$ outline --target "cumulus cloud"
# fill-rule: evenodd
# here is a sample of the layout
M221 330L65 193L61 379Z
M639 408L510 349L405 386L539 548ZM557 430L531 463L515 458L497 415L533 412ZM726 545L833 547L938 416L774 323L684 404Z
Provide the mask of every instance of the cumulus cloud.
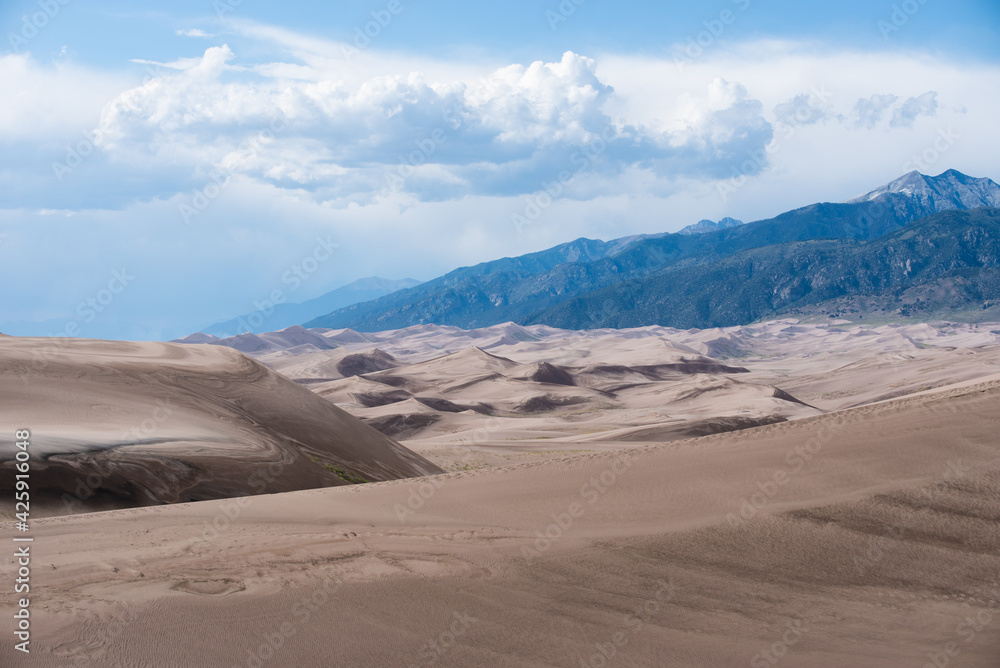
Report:
M655 161L660 167L659 172L718 178L727 176L750 156L760 153L773 137L773 128L763 117L763 106L760 101L750 96L743 85L716 76L708 87L708 94L703 97L684 95L676 118L684 124L683 129L664 133L658 138L661 145L666 144L671 149L656 157Z
M774 111L775 121L782 125L796 127L812 125L831 116L825 101L816 92L799 94L787 101L775 106Z
M898 100L897 96L890 94L875 94L868 98L859 98L855 104L849 119L852 126L856 129L872 129L880 122L886 111L891 106Z
M44 141L78 134L94 124L103 105L109 97L121 90L125 83L118 77L96 73L70 64L63 64L53 67L42 67L27 54L0 55L0 84L6 103L0 106L0 143L20 141L28 139Z
M115 158L137 165L153 163L184 164L251 176L275 185L317 191L321 197L363 200L388 189L405 189L424 199L481 194L516 194L535 191L562 172L583 169L613 175L641 163L662 175L722 176L771 139L771 127L761 114L761 106L740 84L716 78L702 97L688 96L671 131L655 130L610 117L604 108L615 90L597 77L595 61L568 51L558 62L506 66L474 81L432 81L419 74L377 76L357 84L331 79L316 81L270 77L231 65L236 55L227 45L207 49L201 59L184 59L163 65L176 70L119 95L104 108L101 126L107 129L104 149Z
M933 91L929 91L919 96L908 99L894 111L892 119L890 123L891 127L912 127L916 119L921 116L934 116L938 110L937 92Z

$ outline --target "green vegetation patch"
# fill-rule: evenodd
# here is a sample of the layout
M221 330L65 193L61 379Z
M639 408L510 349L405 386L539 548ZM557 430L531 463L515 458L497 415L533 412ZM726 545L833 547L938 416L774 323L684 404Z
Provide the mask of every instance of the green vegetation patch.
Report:
M346 482L352 484L364 484L369 482L361 476L344 470L336 466L329 462L325 462L316 457L309 455L309 459L315 463L320 465L325 469L333 473Z

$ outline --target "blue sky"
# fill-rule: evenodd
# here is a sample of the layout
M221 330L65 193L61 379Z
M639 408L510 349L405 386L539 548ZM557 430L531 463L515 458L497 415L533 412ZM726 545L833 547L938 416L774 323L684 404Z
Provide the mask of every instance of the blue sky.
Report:
M678 229L701 218L760 219L809 202L847 199L913 169L935 174L950 168L995 179L999 133L995 114L1000 83L1000 3L986 0L812 3L744 0L698 3L601 1L469 3L386 0L380 2L286 3L229 0L137 3L39 0L0 4L0 83L5 93L0 113L0 276L6 288L0 316L0 331L116 338L170 338L257 308L278 290L288 301L302 301L364 276L431 278L457 266L537 250L581 236L605 238Z
M791 0L724 0L713 2L618 2L584 0L561 20L550 20L549 10L560 15L560 3L525 0L474 4L457 1L401 0L396 27L388 26L378 37L378 47L403 52L417 52L439 58L493 58L511 62L554 59L567 50L582 52L629 52L655 56L671 54L671 46L685 41L726 8L744 15L728 30L727 40L779 38L818 40L834 45L867 49L918 48L977 57L996 57L1000 52L996 34L1000 5L990 0L914 0L919 10L886 41L877 21L891 21L894 6L909 9L905 3L850 0L834 3L807 3ZM40 55L56 55L67 45L79 62L116 70L140 51L146 59L170 60L192 46L174 33L197 26L232 40L232 45L253 46L227 33L226 22L240 19L284 27L326 40L349 41L374 13L388 8L388 0L361 2L288 2L189 0L174 2L92 2L69 0L29 47ZM7 1L0 10L5 29L16 31L23 16L40 10L37 2Z

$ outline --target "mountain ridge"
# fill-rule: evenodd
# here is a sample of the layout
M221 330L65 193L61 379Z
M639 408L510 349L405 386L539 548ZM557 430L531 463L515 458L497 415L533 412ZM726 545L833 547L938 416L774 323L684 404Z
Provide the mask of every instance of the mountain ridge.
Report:
M852 203L877 199L889 193L900 193L910 195L934 207L936 212L952 209L967 209L983 207L1000 207L1000 190L996 189L997 184L987 178L970 177L952 168L935 177L930 177L914 170L887 184L847 202Z
M749 249L790 242L831 238L838 239L873 240L902 228L908 224L946 208L961 209L967 203L1000 202L1000 186L988 179L975 179L950 169L937 177L917 175L930 195L916 190L917 178L910 174L850 202L810 204L766 219L700 234L658 234L634 236L608 242L580 239L540 252L457 269L421 285L368 302L356 304L304 323L306 327L348 328L372 332L430 323L469 328L483 327L507 321L536 322L537 315L580 296L672 267L682 268L711 263ZM948 197L948 188L961 190Z
M685 227L677 231L677 234L689 235L700 234L739 226L744 224L744 221L729 217L725 217L716 222L708 219L703 219L696 223Z
M815 239L749 249L713 264L664 271L649 277L634 279L587 294L531 317L524 324L540 324L567 329L624 328L652 325L686 328L724 327L781 317L793 309L810 307L812 312L835 317L863 311L850 305L850 301L868 300L866 310L908 317L914 313L995 307L1000 305L1000 208L982 208L966 211L956 210L940 212L870 242L850 239Z

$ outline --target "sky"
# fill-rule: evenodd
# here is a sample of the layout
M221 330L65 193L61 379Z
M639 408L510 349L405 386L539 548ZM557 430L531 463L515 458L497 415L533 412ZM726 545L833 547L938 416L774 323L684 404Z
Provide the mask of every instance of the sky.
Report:
M174 1L0 0L0 283L0 333L164 341L257 309L265 313L271 300L301 302L363 277L430 279L460 266L544 249L580 237L607 239L641 233L671 232L704 218L763 219L816 201L845 201L915 169L931 175L950 169L999 181L1000 3L990 0L807 3L778 0L723 0L704 2L511 1L499 3L414 0L267 3L259 0Z

